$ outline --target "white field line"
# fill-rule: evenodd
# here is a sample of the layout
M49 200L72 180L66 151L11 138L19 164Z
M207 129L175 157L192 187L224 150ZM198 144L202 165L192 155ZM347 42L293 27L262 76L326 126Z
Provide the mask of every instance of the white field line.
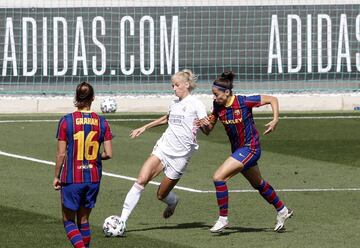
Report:
M299 117L293 116L288 116L280 117L280 119L291 119L289 120L296 119L306 120L321 119L360 119L360 115L358 116L297 116ZM60 120L56 119L56 120L52 119L48 119L40 120L42 119L36 120L32 119L29 119L25 120L0 120L0 124L3 123L32 123L53 122L57 122ZM139 119L133 118L129 118L127 119L106 119L110 122L122 122L143 121L152 121L156 119L151 118L145 118ZM253 119L260 119L258 120L268 119L272 119L272 117L256 117Z
M0 155L29 161L36 162L41 164L45 164L55 166L55 162L38 159L32 158L30 157L13 154L1 151L0 150ZM119 178L131 181L135 181L138 179L131 177L125 176L112 173L104 172L103 170L102 174L106 176L117 178ZM175 186L176 189L192 192L203 193L201 192L203 191L190 188L178 186ZM150 181L149 184L158 185L160 185L160 182Z
M360 188L325 188L319 189L321 188L315 189L278 189L275 191L282 192L319 192L340 191L360 191ZM54 162L23 156L0 151L0 155L9 157L14 158L30 161L42 164L53 165L54 167L55 163ZM211 190L201 190L185 187L179 186L175 186L175 188L180 190L197 193L214 193L217 191ZM131 181L136 181L136 178L105 172L103 170L103 175L111 177L123 179ZM256 190L229 190L229 192L241 193L256 192L258 191ZM160 182L150 181L149 184L158 185L160 185Z

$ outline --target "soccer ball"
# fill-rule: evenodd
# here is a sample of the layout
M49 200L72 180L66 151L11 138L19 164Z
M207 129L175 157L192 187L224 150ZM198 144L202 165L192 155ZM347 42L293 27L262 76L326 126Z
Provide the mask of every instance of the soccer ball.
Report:
M124 237L125 235L125 231L126 227L125 222L121 220L119 216L113 215L106 218L103 225L103 231L105 236L108 237L116 236L120 237Z
M104 113L114 113L117 109L117 103L114 98L106 98L101 102L100 107L101 111Z

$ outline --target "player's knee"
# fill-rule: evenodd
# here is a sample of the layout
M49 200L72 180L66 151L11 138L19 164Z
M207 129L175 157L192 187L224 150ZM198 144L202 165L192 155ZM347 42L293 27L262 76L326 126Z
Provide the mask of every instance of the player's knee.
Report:
M216 181L214 182L219 181L224 181L225 179L221 174L217 173L216 172L213 176L213 181Z

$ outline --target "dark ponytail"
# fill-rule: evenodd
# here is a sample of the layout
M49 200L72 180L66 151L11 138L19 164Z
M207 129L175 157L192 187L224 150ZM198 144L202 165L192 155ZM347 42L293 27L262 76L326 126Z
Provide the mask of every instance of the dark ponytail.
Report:
M92 86L88 83L87 82L83 82L79 84L78 84L76 88L76 92L74 102L75 107L82 109L86 107L90 107L92 102L94 98L94 90Z
M233 82L235 75L232 71L225 71L227 72L223 72L220 77L216 79L213 83L213 87L214 86L218 88L224 90L222 91L228 90L232 91L233 86Z

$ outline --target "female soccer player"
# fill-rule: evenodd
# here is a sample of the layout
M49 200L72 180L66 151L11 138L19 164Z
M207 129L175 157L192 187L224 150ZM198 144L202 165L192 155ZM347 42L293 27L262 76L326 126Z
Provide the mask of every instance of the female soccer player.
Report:
M68 238L74 247L78 248L89 247L91 237L90 235L89 216L92 209L95 205L96 200L99 189L102 170L102 160L106 160L112 158L112 136L108 122L104 118L99 116L95 113L89 110L94 99L94 92L93 88L89 83L83 82L78 85L76 89L75 104L77 111L68 114L61 118L58 125L57 138L58 139L55 172L55 177L53 181L53 186L55 190L60 190L61 196L62 211L64 227ZM100 154L100 147L103 142L104 148Z
M252 108L270 104L273 112L273 120L265 125L267 128L264 134L268 134L275 130L279 118L278 101L275 97L264 95L249 96L233 95L232 91L234 74L231 72L224 72L219 78L215 80L212 86L212 91L214 96L213 111L209 117L210 121L210 126L201 127L205 133L209 134L216 123L218 118L224 126L231 144L232 153L217 170L214 174L213 178L216 190L216 195L219 208L219 217L215 224L209 231L216 233L220 232L228 226L228 189L226 183L232 177L241 172L254 188L257 189L262 196L266 201L274 206L277 211L277 222L274 230L279 231L283 229L285 221L292 216L293 211L285 206L269 183L262 178L257 162L260 158L261 150L259 140L259 135L255 125L252 112Z
M209 124L205 107L201 101L191 95L192 90L196 87L196 76L189 70L186 69L173 75L171 79L174 92L178 98L170 104L168 114L141 127L132 131L129 137L136 138L148 129L159 125L168 124L167 128L154 147L152 153L144 163L136 181L126 196L123 206L121 217L121 225L125 231L126 222L138 202L143 191L148 182L158 175L162 170L165 174L157 191L157 198L168 205L163 213L163 218L169 218L174 212L179 200L178 196L172 191L174 187L181 178L194 151L198 149L198 145L196 139L198 128L195 124L195 120L199 120L199 126L205 125ZM123 232L122 236L126 235Z

